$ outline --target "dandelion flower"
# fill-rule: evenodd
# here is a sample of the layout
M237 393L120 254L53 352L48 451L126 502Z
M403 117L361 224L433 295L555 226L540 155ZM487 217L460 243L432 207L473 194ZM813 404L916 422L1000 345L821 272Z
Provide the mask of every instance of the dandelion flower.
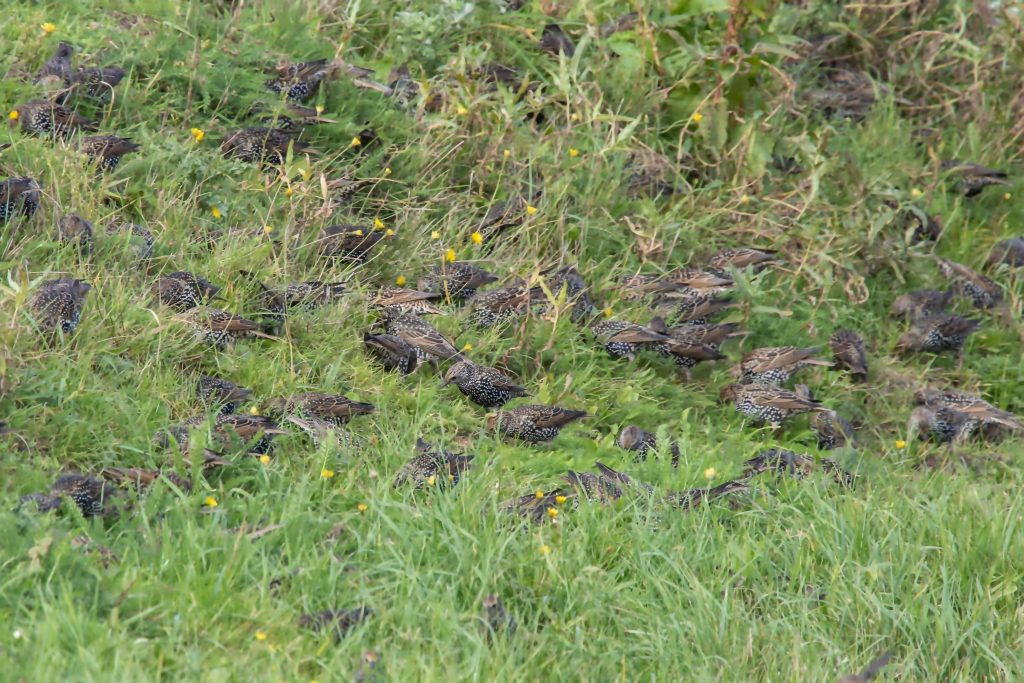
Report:
M557 504L562 505L567 501L567 497L563 495L557 495L555 499Z
M448 248L445 253L445 260L450 263L456 261L456 254L453 248Z
M260 464L266 465L270 463L270 456L265 454L264 454L259 457Z
M547 514L551 519L555 519L558 516L559 512L557 508L553 507L549 507L547 510Z
M613 313L613 309L610 307L606 307L608 308L603 309L602 314L603 312L604 317L609 318L611 317Z
M428 477L426 481L429 486L434 486L436 483L436 475L432 475Z
M462 348L462 351L468 352L473 350L473 346L470 342L466 342Z
M10 120L14 121L18 120L19 116L19 112L16 110L14 110L10 112L8 116Z
M402 287L407 283L407 279L404 275L400 275L396 278L395 282L397 286Z
M746 194L742 194L739 200L741 204L748 204L750 201L750 196Z
M706 479L712 479L716 476L717 472L714 467L710 467L705 469L703 474Z
M550 553L551 549L549 545L545 544L543 544L540 548L540 552L542 555L546 555Z
M324 109L323 105L316 105L315 108L316 113L319 115L323 113Z
M273 227L269 225L265 225L263 229L266 234L268 234L272 233L274 229Z
M917 198L922 197L923 193L920 189L916 188L912 188L911 193L912 197Z
M321 470L321 477L327 479L334 477L334 471L330 469L325 468Z
M526 209L526 213L529 215L533 215L537 213L538 209L535 207L531 205L527 205Z
M1004 192L1003 198L1005 201L1009 201L1011 198L1011 193L1007 192L1005 194Z
M543 498L544 497L544 493L542 490L538 489L535 493L535 498L539 500Z
M259 415L259 408L256 406L254 406L250 408L250 414L254 416Z
M579 150L575 148L570 148L568 152L569 156L574 158L579 156Z
M459 105L456 111L459 116L465 116L469 113L467 108L461 105Z
M204 502L205 506L212 508L219 505L218 501L212 496L206 497Z
M508 149L504 149L503 152L503 157L507 159L511 156L511 151Z
M285 189L285 195L290 198L293 194L293 190L290 186Z
M191 136L195 139L196 142L200 142L204 139L205 135L204 131L198 128L193 127L190 131Z
M379 230L383 230L385 227L384 223L378 218L380 217L375 217L374 220L374 229Z
M385 232L385 237L390 237L394 235L395 234L394 230L389 228Z
M482 244L483 240L482 234L478 231L474 231L471 236L472 242L478 245Z
M368 505L364 503L359 503L356 507L359 512L361 513L365 513L368 509Z
M904 449L907 445L905 441L903 440L896 440L895 443L895 447L898 449Z
M218 219L222 217L222 212L220 211L218 207L214 206L211 211L212 214L215 219Z
M702 114L698 111L699 112L696 112L692 115L691 120L695 123L700 123L703 119L704 118Z
M392 171L390 167L386 167L383 172L383 177L387 177L391 175Z
M259 630L255 632L255 637L257 641L266 641L268 637L264 631Z
M350 143L350 147L356 147L362 145L362 143L361 139L357 136L353 137Z
M41 29L42 29L44 33L49 34L53 33L56 28L55 24L50 22L46 22L41 25Z
M580 117L581 118L579 113L575 112L571 114L570 119L571 121L576 122L580 121Z
M354 231L353 231L352 235L353 234L360 237L364 236L364 233L362 229L358 229Z
M441 235L442 234L438 231L432 231L430 237L434 240L440 239Z

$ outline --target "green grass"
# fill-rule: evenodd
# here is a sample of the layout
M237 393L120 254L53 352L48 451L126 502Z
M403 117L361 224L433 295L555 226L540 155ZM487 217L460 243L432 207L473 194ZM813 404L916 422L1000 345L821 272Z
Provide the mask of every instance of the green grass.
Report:
M1003 268L990 273L1005 289L1012 320L986 315L960 374L950 358L897 358L891 351L903 328L885 315L895 295L942 283L929 252L982 268L989 247L1024 223L1020 177L965 202L938 169L938 159L960 158L1012 170L1021 169L1023 55L1015 15L998 4L991 28L966 0L913 14L833 3L741 2L740 57L724 58L725 1L533 3L514 13L482 0L463 17L463 3L247 2L237 12L211 0L18 0L0 14L0 102L7 108L38 95L30 79L61 38L79 46L81 64L120 64L131 71L109 106L83 105L108 131L131 137L144 149L98 179L72 148L1 132L0 176L29 174L43 183L46 201L35 219L1 224L0 414L13 432L0 440L0 680L345 680L368 649L380 653L382 680L829 680L860 668L886 648L896 653L883 678L911 681L1021 681L1022 451L1018 440L958 447L958 457L917 442L899 450L913 390L928 383L977 391L999 406L1024 412L1019 275ZM737 508L719 502L685 513L648 498L607 506L584 502L541 528L516 527L501 511L502 500L556 485L566 469L589 470L598 459L668 492L737 476L744 460L770 445L815 452L805 420L797 420L779 437L751 426L716 400L731 363L700 367L692 384L680 384L670 363L647 357L632 365L610 359L562 314L482 334L456 309L437 323L477 360L509 368L541 402L591 410L594 418L569 428L548 448L503 444L484 430L484 414L427 369L407 378L385 374L363 356L360 337L375 317L366 302L378 283L415 279L452 249L509 279L576 262L601 306L642 323L651 313L622 300L614 285L623 275L693 263L736 244L778 247L788 266L740 281L733 319L751 334L726 352L785 343L820 344L840 325L860 330L871 349L872 381L858 386L836 372L811 369L803 377L819 398L862 426L860 449L833 456L859 476L852 490L819 475L800 480L762 476ZM154 431L194 414L191 389L199 372L215 373L255 390L261 402L296 391L329 390L378 405L377 415L351 423L363 449L316 448L301 433L280 437L268 465L235 453L236 465L199 480L190 495L161 483L116 521L16 512L19 496L46 488L62 469L167 465L170 456L150 443ZM335 123L309 131L317 155L292 159L277 176L221 158L216 146L257 100L275 106L260 69L278 60L324 56L374 68L379 80L404 61L427 91L445 97L440 111L400 107L339 77L316 100ZM250 314L258 304L240 269L256 270L267 282L350 278L353 290L337 305L292 316L281 339L249 341L221 353L200 349L166 309L152 308L149 286L159 273L191 269L226 287L224 308ZM868 72L881 89L862 121L826 117L806 100L821 72L799 41L824 33L843 33L847 66ZM64 272L94 282L79 330L55 348L41 344L26 306L35 282ZM471 474L449 493L396 491L390 483L420 437L477 455ZM317 256L318 228L332 222L372 225L376 217L397 234L365 267L342 267ZM538 212L489 254L468 238L491 204L542 184ZM629 191L630 157L644 149L666 155L674 182L694 187L669 198L639 198ZM683 457L674 471L663 456L635 464L613 441L630 422L679 441ZM301 613L357 605L373 606L376 615L339 642L298 628ZM540 85L530 97L488 90L465 74L492 60L517 67ZM113 218L147 223L157 239L156 254L147 268L103 228ZM575 58L556 60L534 48L547 18L539 6L554 7L579 46ZM490 641L480 627L481 599L498 593L520 624L515 636ZM57 242L56 220L73 211L97 226L97 250L89 256ZM911 245L902 215L912 207L941 217L944 230L938 242ZM366 181L350 203L327 212L320 179ZM595 27L631 10L642 14L641 28L601 39ZM349 141L371 125L383 143L362 156ZM81 535L115 555L110 562L71 543ZM798 172L785 175L772 157L795 158ZM525 120L542 107L543 123Z

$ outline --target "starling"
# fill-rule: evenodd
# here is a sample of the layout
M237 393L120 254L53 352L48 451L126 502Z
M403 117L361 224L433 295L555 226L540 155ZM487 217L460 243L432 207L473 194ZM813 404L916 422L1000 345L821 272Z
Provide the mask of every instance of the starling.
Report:
M85 517L100 516L110 511L106 503L115 495L115 491L99 480L80 473L68 473L59 476L51 487L48 494L32 494L22 498L22 502L35 501L40 512L47 512L60 509L65 498L70 498Z
M75 70L71 77L71 87L83 91L89 97L103 101L109 100L113 89L121 82L127 72L121 67L111 66L113 67L82 67Z
M858 674L849 674L842 677L838 683L867 683L876 677L876 676L889 662L892 656L892 651L886 651L871 662L863 671Z
M540 50L543 52L556 57L560 54L564 54L567 59L571 59L574 55L575 51L574 43L558 24L550 23L544 26L539 44Z
M79 323L84 300L91 287L86 281L66 278L43 281L31 301L31 306L40 329L54 335L58 329L65 334L73 333Z
M921 405L914 408L908 421L908 433L912 435L916 433L921 440L932 440L941 444L949 444L967 440L977 431L980 425L980 420L959 410L944 406L934 406Z
M562 428L572 422L589 416L586 412L561 408L556 406L527 404L518 406L491 416L486 420L488 429L499 433L504 437L532 443L551 441L557 436Z
M623 491L614 479L598 474L569 470L565 477L566 482L579 491L588 501L601 503L614 502L620 499L623 495Z
M147 490L162 477L186 493L192 490L192 481L169 470L109 467L102 470L99 476L110 482L125 487L133 488L139 495Z
M271 338L262 331L262 327L257 323L223 310L206 307L198 307L189 309L179 316L195 333L196 338L221 350L238 339L250 337L258 337Z
M408 375L416 369L418 356L417 349L399 337L387 334L374 334L366 332L363 338L365 350L384 366L385 370L397 370L403 375Z
M383 240L386 233L365 228L355 225L331 225L323 228L320 232L317 240L321 253L326 256L336 257L351 261L364 262L373 250L375 246Z
M953 290L941 291L933 289L925 289L898 296L891 306L889 312L891 317L913 321L926 316L945 313L946 307L953 297Z
M77 130L96 131L95 123L81 116L69 109L59 104L44 100L33 100L23 104L17 105L12 113L9 124L12 128L19 125L23 134L35 136L50 136L64 140Z
M394 489L409 485L418 490L432 486L443 488L458 484L464 471L468 470L475 456L451 452L444 449L438 449L419 438L416 447L417 454L399 471L393 483Z
M954 293L969 299L974 307L982 309L989 309L999 304L1003 298L1002 290L994 281L961 264L945 259L938 259L939 269L942 275L951 281Z
M418 283L418 289L439 294L446 300L453 302L457 302L473 297L478 289L497 280L496 276L470 263L458 261L437 266L421 278Z
M238 410L241 404L248 402L254 397L249 389L241 387L227 380L204 375L199 378L196 387L196 399L205 408L217 407L220 414L231 414Z
M616 33L620 32L633 30L640 22L640 15L636 12L630 12L619 17L605 22L599 26L598 34L603 38L607 38Z
M367 607L362 606L355 608L330 610L304 615L300 618L298 624L300 628L312 630L316 632L331 631L336 640L340 641L347 633L374 615L374 610Z
M164 304L177 311L184 312L202 305L208 300L216 296L220 292L220 287L214 285L203 277L184 271L178 271L160 277L154 284L151 290L156 300L155 304Z
M756 383L776 385L782 385L795 373L807 366L832 366L831 362L812 357L819 351L818 347L801 348L792 346L783 347L767 347L753 350L745 354L737 367L733 369L733 373L740 376L740 381L744 383Z
M993 169L977 164L976 163L953 161L942 161L942 169L949 172L957 177L956 189L964 196L970 198L979 195L989 185L1006 185L1008 176L1006 172Z
M106 225L106 231L108 235L114 235L120 233L128 235L129 244L139 260L144 261L152 257L154 249L155 240L148 228L141 224L113 221Z
M288 433L275 422L266 416L245 414L219 414L214 417L211 429L212 434L219 444L225 447L231 446L234 436L246 443L255 442L248 450L255 453L264 453L268 451L272 440L275 436ZM178 425L173 425L159 431L152 440L157 446L167 448L173 438L181 452L187 452L190 444L190 430L207 424L207 415L198 415ZM212 451L206 450L204 454L204 466L224 464L225 461Z
M914 393L914 404L927 406L932 408L939 407L947 407L962 412L984 424L1002 426L1016 431L1024 428L1024 426L1013 413L997 408L983 399L969 394L957 392L947 392L928 389L922 389Z
M808 92L808 102L813 108L822 112L828 116L861 120L876 101L876 86L868 76L861 72L843 68L823 70L820 86Z
M569 500L574 497L572 490L559 488L548 492L539 491L505 502L502 506L507 513L515 515L528 522L538 525L556 518L561 507Z
M1000 241L993 246L988 257L987 264L989 267L993 267L1004 264L1014 268L1018 268L1024 266L1024 236L1017 236Z
M513 379L499 370L476 364L468 360L462 360L452 366L445 375L443 386L454 383L465 396L478 405L487 408L499 408L514 398L527 396L528 392L522 387L517 385Z
M847 370L856 381L866 381L868 373L868 366L864 343L861 337L854 331L845 329L839 329L832 334L829 341L833 355L834 367Z
M705 501L709 502L719 498L738 493L745 493L751 489L745 480L732 480L714 487L696 488L685 491L669 493L666 498L672 505L684 510L690 510L696 508Z
M441 298L440 294L390 286L385 286L380 288L376 296L370 301L371 308L379 309L394 315L405 313L420 315L425 314L443 314L442 310L431 302Z
M528 214L528 209L535 206L543 193L542 189L538 189L528 198L522 195L516 195L507 200L493 204L489 209L479 225L478 230L488 242L502 233L521 224Z
M963 347L969 335L980 327L979 321L950 314L935 314L915 320L907 331L899 338L896 348L900 353L919 352L941 353L946 351L956 353L961 363L963 358Z
M783 263L781 259L777 257L777 251L773 250L745 247L734 247L721 250L711 257L708 262L708 266L713 272L722 273L728 272L731 267L741 271L751 266L757 272L767 266Z
M77 246L83 253L87 254L92 250L93 240L93 225L88 221L75 214L70 214L61 218L58 222L58 230L61 242L65 244L69 244Z
M579 272L574 266L570 265L555 269L547 269L541 273L547 280L547 284L550 290L557 298L562 290L565 290L566 300L572 304L571 319L576 324L584 323L595 315L596 307L589 294L587 286Z
M672 285L677 289L685 289L708 290L715 293L721 293L729 289L735 284L731 276L713 272L687 267L683 267L672 270L663 277L661 281Z
M469 300L471 311L470 320L475 326L483 328L491 327L525 315L529 309L531 303L537 300L538 292L521 285L514 286L478 293Z
M724 387L720 394L721 400L732 400L737 411L755 419L759 423L766 422L776 428L780 427L784 420L799 414L814 411L827 410L817 401L799 396L795 393L771 384L755 383L733 384Z
M290 147L296 155L309 149L306 143L296 140L293 133L277 129L261 127L250 127L233 132L221 143L220 148L224 158L236 158L244 162L258 164L265 166L276 166L283 163Z
M943 227L937 218L914 207L906 211L905 214L907 225L907 230L911 231L909 241L912 246L923 242L936 242L942 235Z
M319 307L333 303L346 291L346 282L304 281L287 284L280 293L287 307L300 306L309 311L314 310Z
M41 194L41 188L35 180L26 176L8 178L0 182L0 223L6 222L18 213L29 219L39 207L39 202Z
M308 392L289 397L276 399L269 404L272 410L284 413L300 415L322 421L333 427L344 427L353 416L373 413L377 409L372 404L353 401L345 396L318 392Z
M37 84L54 80L63 87L69 86L72 78L72 64L73 46L66 42L60 41L53 57L46 61L41 69L36 75L33 82Z
M273 69L276 73L274 77L265 81L264 86L272 92L281 95L294 102L305 102L315 94L331 67L327 59L320 59L307 62L289 64Z
M606 352L613 358L625 358L632 362L639 350L646 345L666 344L672 341L670 338L646 327L628 322L615 320L604 320L593 325L591 329L601 342Z
M722 341L735 334L736 326L732 324L696 324L688 323L670 328L659 316L650 320L650 328L669 337L668 341L656 347L661 355L674 357L675 364L685 369L688 380L691 375L691 371L699 362L711 360L720 360L726 357L719 352L719 346Z
M685 290L660 299L657 304L661 308L675 308L671 316L678 322L688 322L692 324L707 324L709 317L735 306L726 298L720 298L711 291L696 289L685 289Z
M384 320L387 333L395 336L416 349L419 362L434 362L438 360L461 359L462 355L452 344L448 339L427 322L415 315L402 313L395 315L386 314Z
M97 135L83 138L80 143L80 148L86 155L90 163L97 163L100 171L111 172L116 169L123 155L137 151L141 147L129 139L111 135Z
M831 409L815 412L810 421L810 426L816 435L819 448L823 450L830 450L854 445L855 428L847 420Z
M818 468L819 464L812 455L798 454L791 451L780 449L766 449L744 463L743 479L747 479L766 472L774 472L778 474L786 474L799 478L806 477ZM834 461L823 457L820 461L821 468L831 474L836 481L847 486L853 486L853 475L843 469Z
M635 425L629 425L622 429L616 440L618 446L626 451L635 452L637 460L645 460L649 453L657 450L657 439L655 434L646 431ZM671 460L673 467L677 466L680 455L679 445L673 442L670 447Z
M518 626L515 618L507 610L500 597L496 594L489 594L482 600L483 610L482 620L488 638L494 638L500 635L513 636Z
M305 126L333 123L337 121L320 116L315 108L288 102L282 111L268 111L268 107L259 101L250 108L249 113L259 116L258 121L268 127L292 133L299 133Z

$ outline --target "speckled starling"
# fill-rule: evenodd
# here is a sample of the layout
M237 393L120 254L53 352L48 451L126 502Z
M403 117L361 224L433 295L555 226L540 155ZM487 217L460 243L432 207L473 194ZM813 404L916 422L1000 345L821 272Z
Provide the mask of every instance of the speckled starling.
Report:
M914 404L927 406L932 408L941 407L948 407L962 412L984 424L1001 426L1016 431L1024 428L1020 421L1013 413L998 408L981 398L973 395L959 392L942 391L931 389L921 389L914 393Z
M596 314L597 310L588 290L586 283L575 266L569 265L550 269L541 272L547 281L548 288L557 299L564 288L567 302L572 305L571 320L577 324L583 324Z
M219 293L220 287L214 285L203 277L184 271L178 271L160 277L154 284L151 289L157 304L164 304L177 311L182 312L202 305Z
M810 423L811 430L816 434L819 449L830 450L854 445L855 430L852 424L833 410L822 410L813 414Z
M952 160L941 162L942 169L956 179L956 189L968 198L977 196L989 185L1006 185L1008 176L1006 172L993 169L974 163Z
M92 223L75 214L70 214L61 218L58 222L58 231L61 243L75 246L86 254L91 252L93 244L93 228Z
M487 408L498 408L514 398L528 395L526 389L517 385L513 379L499 370L476 364L468 360L462 360L451 367L445 375L443 386L454 383L465 396L478 405Z
M416 370L418 359L417 349L398 336L386 334L373 334L366 331L363 338L365 350L387 370L397 370L403 375L407 375Z
M475 295L477 289L498 280L496 276L468 262L457 261L450 263L444 262L441 266L436 266L420 279L417 286L421 290L440 294L443 299L454 302L465 300Z
M139 260L144 261L152 257L155 243L154 236L146 226L136 223L123 222L114 220L108 223L106 229L107 235L127 235L128 244L131 250Z
M907 332L902 335L898 341L896 348L900 353L928 352L933 353L951 352L956 353L962 364L963 347L969 335L980 327L980 321L949 314L936 314L920 318L913 322Z
M292 132L262 127L250 127L233 132L219 145L224 158L236 158L247 163L261 164L265 166L275 166L283 163L291 146L294 154L302 153L308 148L307 144L296 139Z
M879 672L887 665L893 655L892 651L886 651L870 663L861 673L845 675L839 679L839 683L867 683L876 677Z
M82 67L75 70L71 78L71 87L79 92L83 92L89 97L103 101L109 101L113 89L123 80L127 72L123 68L114 66L106 67Z
M819 462L814 457L808 454L798 454L794 452L782 449L766 449L744 463L744 470L743 477L747 479L766 472L772 472L802 478L812 474L819 466L825 472L829 474L838 482L847 486L852 486L854 479L852 474L843 469L834 461L823 457Z
M718 349L718 343L713 341L729 335L734 326L726 325L687 325L670 328L661 328L668 332L668 340L657 345L658 352L663 355L672 357L677 365L684 368L687 380L691 379L692 375L691 371L699 362L719 360L726 358Z
M100 476L107 481L126 488L131 488L141 494L147 490L162 477L166 479L175 486L185 492L190 492L192 488L192 483L191 479L183 477L170 470L134 468L107 467L100 471Z
M58 330L66 334L72 333L79 323L83 304L86 296L92 287L85 281L67 278L43 281L31 299L31 307L37 324L44 333L56 334Z
M41 193L41 188L35 180L26 176L8 178L0 182L0 223L6 222L16 215L20 214L29 219L38 209Z
M539 47L541 51L556 57L560 54L564 54L567 59L571 59L574 55L575 51L575 47L572 40L562 29L558 24L550 23L543 27L541 38L539 42Z
M199 378L196 387L196 400L204 409L217 408L218 413L227 414L234 413L240 406L253 398L252 392L248 389L237 385L224 379L204 375Z
M269 417L260 415L242 414L218 414L213 419L211 430L213 438L223 447L231 447L234 436L246 443L256 441L249 447L250 452L264 453L269 450L271 441L275 436L288 433ZM170 446L173 438L181 452L188 452L190 443L190 430L207 425L207 415L198 415L179 424L166 427L158 432L153 440L156 445L165 448ZM203 457L208 457L212 464L222 464L214 461L216 454L211 451L206 451Z
M646 327L629 322L609 319L600 321L593 325L591 329L600 342L607 353L613 358L625 358L631 361L635 360L636 355L644 346L654 348L658 345L672 342L670 338Z
M64 140L77 130L96 131L96 124L71 110L59 104L44 100L34 100L16 106L9 123L12 128L19 125L22 133L35 136L50 136Z
M347 633L367 620L374 615L374 610L365 606L361 607L323 611L304 615L300 618L298 624L300 628L313 630L317 632L328 631L334 634L335 639L340 641Z
M497 594L489 594L482 600L483 611L482 620L488 638L494 638L500 635L513 636L517 628L517 621L508 611L500 598Z
M659 298L656 304L660 309L671 310L670 317L677 322L688 322L694 324L707 324L710 317L735 306L728 298L718 296L709 290L692 289L688 288L678 292L672 292Z
M375 247L385 239L386 232L373 230L356 225L338 225L325 226L318 235L317 242L320 252L325 256L335 257L358 262L365 262Z
M344 427L353 416L373 413L377 409L371 404L354 401L343 395L329 394L321 392L306 392L289 397L276 399L270 403L271 410L283 413L315 418L335 427Z
M936 442L945 444L965 441L975 434L980 426L981 421L964 412L945 406L934 406L921 405L914 408L908 421L908 433L912 435L916 434L921 440L932 440Z
M732 480L713 487L696 488L684 491L670 492L665 498L670 504L683 510L692 510L706 501L709 502L730 495L749 492L750 488L745 480Z
M709 290L715 293L722 293L733 286L734 282L731 276L718 272L714 272L688 267L681 267L666 273L662 280L678 288L684 288L700 290Z
M838 329L831 336L829 342L833 354L834 368L843 369L849 372L852 378L858 381L866 381L868 373L868 365L865 347L863 340L856 332L846 329Z
M416 455L404 465L394 479L393 488L399 488L410 485L416 490L432 487L444 488L458 485L463 473L469 469L475 456L451 452L443 448L439 449L419 438L416 447Z
M488 243L510 229L520 225L528 214L527 210L530 206L535 208L543 193L543 189L538 189L528 198L522 195L516 195L505 201L495 203L491 206L482 220L478 228L484 239Z
M273 69L276 75L272 78L265 81L265 87L272 92L283 95L289 100L296 102L305 102L315 94L331 67L327 59L320 59L301 63L291 63Z
M439 308L432 302L441 298L441 294L391 286L384 286L379 289L376 295L370 302L371 308L387 311L392 314L409 313L420 315L425 314L442 314L443 310Z
M83 138L80 143L80 148L85 154L91 163L96 163L101 171L110 172L115 170L124 155L137 151L141 147L129 139L111 135L97 135Z
M624 473L615 470L598 461L594 464L598 471L597 475L586 472L581 473L569 470L565 478L568 483L578 489L582 495L592 502L612 502L620 498L627 493L634 496L651 496L654 492L653 488L647 484L633 479Z
M60 41L53 57L47 60L34 79L34 84L46 83L54 80L59 86L66 87L71 84L72 72L72 59L74 48L70 43Z
M1017 236L997 242L991 249L987 260L987 264L990 268L1003 264L1014 268L1018 268L1024 266L1024 236Z
M557 436L562 428L573 421L588 417L587 412L561 408L556 406L527 404L499 412L489 417L487 421L488 430L494 431L507 438L533 443L551 441Z
M945 291L930 289L925 289L902 295L896 298L890 308L889 313L891 317L911 321L931 315L945 313L947 307L953 296L952 289Z
M788 418L799 414L813 411L826 410L819 402L799 396L795 393L771 384L751 383L747 384L732 384L725 387L720 394L721 400L729 400L733 402L737 411L755 419L759 423L767 423L777 428Z
M116 496L116 492L102 481L80 473L67 473L59 476L51 487L48 494L33 494L22 497L22 502L36 502L39 512L47 512L61 509L64 498L69 498L78 508L83 516L87 517L104 515L112 511L109 502Z
M532 302L536 301L539 296L537 292L522 285L511 286L475 294L469 301L471 309L470 320L473 325L483 328L491 327L526 315Z
M439 360L461 359L462 355L445 336L424 320L413 314L402 313L395 315L386 314L383 320L387 333L398 337L417 350L417 357L420 362L435 362Z
M502 508L508 513L517 516L521 519L536 525L551 521L557 518L559 511L565 509L565 503L571 500L575 502L575 494L571 488L559 488L546 492L542 491L522 496L502 504Z
M262 326L255 322L229 312L204 306L190 309L179 315L180 319L194 331L196 338L219 349L223 349L230 344L239 339L250 337L269 337L262 330Z
M708 261L709 268L714 272L722 273L727 272L731 268L742 270L751 267L756 271L762 270L766 266L779 264L783 262L777 255L777 251L773 250L745 247L733 247L721 250L712 256Z
M733 369L733 374L739 376L741 382L780 385L788 381L791 376L803 368L809 366L820 366L831 367L831 362L812 357L819 352L818 347L801 348L792 346L783 347L767 347L753 350L745 354L737 367Z
M658 447L657 437L654 433L648 432L635 425L628 425L622 429L616 440L617 445L625 450L636 453L636 460L645 460L650 453L656 451ZM677 443L673 442L668 446L673 467L677 466L680 455L680 451Z
M961 264L945 259L937 259L941 274L951 282L955 294L969 299L976 308L986 309L994 307L1002 301L1003 295L1001 288L992 280Z

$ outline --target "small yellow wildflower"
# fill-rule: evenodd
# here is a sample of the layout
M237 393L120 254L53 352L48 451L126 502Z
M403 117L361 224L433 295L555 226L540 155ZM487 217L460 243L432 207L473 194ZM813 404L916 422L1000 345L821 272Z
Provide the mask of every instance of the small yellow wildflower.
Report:
M543 498L544 496L544 492L539 489L535 492L535 496L538 500Z
M256 630L255 635L256 640L261 641L266 641L268 637L266 633L263 631L257 631Z
M912 197L916 198L920 197L924 194L923 193L920 189L916 188L912 188L911 193Z
M745 194L741 195L741 196L739 200L741 204L748 204L751 200L749 195Z
M551 552L551 548L547 544L543 544L540 548L540 551L542 555L546 555L550 553Z
M578 122L581 118L579 113L575 112L571 114L570 119L570 120L574 122Z
M380 217L375 217L374 220L374 229L377 230L383 230L385 227L384 223L378 218Z
M567 497L563 495L557 495L555 500L557 504L561 505L565 503L567 501Z
M269 225L265 225L263 229L266 234L268 234L272 233L274 229L273 227Z
M574 158L579 156L579 150L575 148L570 148L568 152L569 156Z
M44 33L49 34L53 33L56 28L55 24L50 22L46 22L41 25L41 27Z
M503 153L503 157L507 159L511 156L511 151L508 149L504 149L502 155Z
M1003 198L1005 201L1009 201L1011 198L1011 193L1007 192L1005 194L1004 192Z
M13 110L8 115L9 119L13 121L18 120L19 116L19 112L17 110Z
M436 475L432 475L426 479L427 483L430 486L434 486L436 483Z
M903 440L896 440L895 445L896 449L904 449L907 445L905 441Z
M470 342L466 342L462 348L462 351L468 352L473 350L473 346Z
M465 116L469 113L467 108L461 105L459 105L456 111L459 116Z
M386 167L383 172L383 177L387 177L391 175L392 171L390 167Z
M270 463L270 456L265 454L264 454L259 457L260 464L266 465Z
M441 235L442 234L438 231L432 231L430 237L434 240L440 239Z
M309 181L312 176L312 170L309 168L307 168L302 170L301 174L304 181Z
M696 112L692 115L691 120L695 123L699 123L703 120L703 116L699 111L697 112Z
M250 408L250 414L255 416L260 414L259 413L259 408L256 406L254 406Z
M315 108L316 113L319 115L323 113L324 109L323 105L316 105Z
M553 507L548 507L547 512L548 516L552 519L554 519L558 516L559 512L557 508Z
M476 244L482 244L483 240L482 234L478 231L474 231L471 236L472 242Z
M713 479L717 473L715 467L710 467L705 469L703 474L706 479Z
M352 139L350 143L350 147L356 147L362 145L362 143L361 139L357 136Z
M399 275L396 279L395 281L397 286L401 287L405 285L407 281L406 277L403 275Z
M210 496L205 498L204 504L208 507L217 507L219 503L214 497Z
M390 237L394 235L395 233L393 229L388 228L385 232L385 237Z
M526 213L529 215L533 215L537 213L538 209L535 207L531 205L527 205L526 209Z
M456 261L456 254L453 248L448 248L445 253L445 260L450 263Z
M321 470L321 477L327 479L334 477L334 471L330 469L325 468Z
M195 139L196 142L200 142L204 139L205 135L204 131L198 128L193 127L190 131L191 136Z
M356 507L359 512L361 513L365 513L368 509L368 505L364 503L359 503Z
M362 229L358 229L354 231L351 233L355 235L361 237L365 235Z
M211 211L212 214L215 219L218 219L222 217L222 214L218 207L214 206Z
M613 315L613 309L610 307L606 307L602 312L604 316L604 317L609 318Z
M290 198L293 194L293 190L290 186L285 189L285 195Z

